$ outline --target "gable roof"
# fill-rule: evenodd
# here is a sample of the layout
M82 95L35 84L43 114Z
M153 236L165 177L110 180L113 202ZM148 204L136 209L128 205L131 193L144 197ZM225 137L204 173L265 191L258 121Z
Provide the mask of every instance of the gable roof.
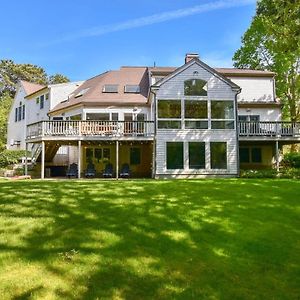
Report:
M212 68L215 70L219 73L225 76L236 77L273 77L277 74L275 73L270 71L258 70L249 69L229 68ZM150 67L149 70L152 74L160 75L165 76L165 75L175 71L178 68L174 67Z
M176 69L171 73L156 83L151 87L155 88L158 87L177 75L178 74L190 67L191 65L196 64L203 68L210 73L213 74L221 80L228 84L232 89L236 90L240 90L240 87L223 75L207 65L203 62L197 58L193 58L192 60L180 67Z
M39 84L28 82L29 81L20 80L20 82L23 87L25 91L26 95L29 95L36 92L37 91L42 89L46 87L44 86Z
M96 106L109 105L144 105L148 103L149 79L147 67L121 67L119 70L109 71L91 78L87 80L70 95L68 99L60 103L51 110L50 113L75 106L82 105ZM125 93L124 88L125 85L140 85L140 93ZM113 93L103 92L104 85L118 85L118 93Z

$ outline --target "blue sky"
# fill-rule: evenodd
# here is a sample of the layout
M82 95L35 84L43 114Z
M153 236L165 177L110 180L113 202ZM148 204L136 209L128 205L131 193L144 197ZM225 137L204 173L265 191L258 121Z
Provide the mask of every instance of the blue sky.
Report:
M184 61L184 55L188 52L198 52L202 60L213 67L228 67L232 65L231 59L235 50L239 48L241 37L248 27L255 12L255 0L162 0L158 1L130 0L114 0L110 1L92 0L81 1L77 0L40 0L14 1L1 2L0 35L0 59L12 59L18 63L31 63L44 67L48 74L61 73L66 75L72 80L86 79L107 70L116 69L123 65L145 65L152 66L154 62L160 66L180 66Z

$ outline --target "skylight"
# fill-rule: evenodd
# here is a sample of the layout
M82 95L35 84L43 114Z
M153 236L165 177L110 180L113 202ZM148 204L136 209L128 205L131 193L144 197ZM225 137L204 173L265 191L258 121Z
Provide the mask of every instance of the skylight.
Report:
M90 88L86 88L81 90L74 96L75 98L80 97L86 93L89 89Z
M140 86L138 85L125 85L124 90L125 93L139 93L140 91Z
M103 86L103 90L101 90L105 93L118 93L118 85L116 84L107 84Z

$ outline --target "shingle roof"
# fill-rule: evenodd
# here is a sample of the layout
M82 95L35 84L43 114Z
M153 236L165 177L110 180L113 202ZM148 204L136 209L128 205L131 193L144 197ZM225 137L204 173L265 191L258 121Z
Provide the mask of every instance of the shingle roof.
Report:
M81 86L72 93L67 101L63 101L53 108L52 112L67 108L72 106L81 105L97 106L106 105L115 105L113 104L122 105L144 105L148 103L149 79L147 67L121 67L119 70L107 72L86 80ZM124 93L124 85L140 85L140 93ZM106 93L102 91L105 84L114 85L114 84L118 85L118 93ZM81 94L81 96L75 96Z
M21 83L26 93L26 95L32 94L33 93L41 89L45 88L46 87L42 85L29 82L28 81L20 80Z

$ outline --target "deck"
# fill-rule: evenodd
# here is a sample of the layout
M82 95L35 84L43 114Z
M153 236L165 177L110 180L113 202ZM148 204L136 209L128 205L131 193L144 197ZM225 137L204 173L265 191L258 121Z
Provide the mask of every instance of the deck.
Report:
M154 121L77 121L40 121L27 126L27 142L37 142L42 140L46 141L57 140L71 141L82 140L137 140L153 140L154 134Z
M59 140L70 141L83 141L87 140L91 141L119 140L153 140L154 136L154 121L41 121L27 126L27 142L31 143L43 141L55 141ZM269 122L249 122L241 121L238 123L239 141L273 141L300 142L300 122L271 121Z

